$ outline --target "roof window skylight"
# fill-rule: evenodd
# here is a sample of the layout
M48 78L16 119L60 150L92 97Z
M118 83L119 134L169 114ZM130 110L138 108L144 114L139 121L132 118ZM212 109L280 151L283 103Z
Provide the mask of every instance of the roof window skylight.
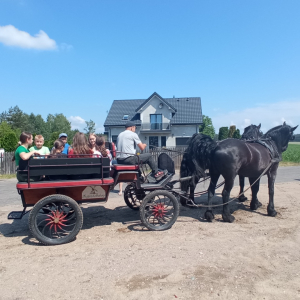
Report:
M128 120L129 115L123 115L123 120Z

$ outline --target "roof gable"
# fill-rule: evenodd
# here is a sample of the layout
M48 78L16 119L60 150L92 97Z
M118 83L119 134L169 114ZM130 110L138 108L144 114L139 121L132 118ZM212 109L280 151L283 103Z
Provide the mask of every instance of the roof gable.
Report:
M176 109L169 103L157 93L155 91L151 96L142 103L135 111L138 112L146 105L147 105L147 103L151 101L151 99L155 96L157 97L172 110L174 111L172 112L176 112Z

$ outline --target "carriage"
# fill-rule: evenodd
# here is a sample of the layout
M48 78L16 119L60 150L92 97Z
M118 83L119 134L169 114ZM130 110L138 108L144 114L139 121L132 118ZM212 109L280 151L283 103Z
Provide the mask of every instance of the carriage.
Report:
M8 215L8 219L21 219L29 211L29 219L29 227L32 234L38 241L46 245L57 245L67 243L75 239L83 224L83 215L79 204L89 202L106 202L113 187L121 182L126 182L127 186L124 192L124 200L131 209L140 211L140 217L142 222L148 229L157 231L169 229L175 222L179 214L178 194L172 188L178 181L172 181L175 171L173 160L165 153L161 153L158 158L158 167L169 172L158 182L151 180L142 167L140 162L136 165L125 165L117 164L111 166L109 158L95 157L38 159L29 159L27 171L19 171L27 175L27 182L17 182L17 190L21 197L24 211L13 211ZM56 180L46 180L31 182L30 177L42 176L47 178L55 176ZM25 210L29 207L33 207L30 211Z

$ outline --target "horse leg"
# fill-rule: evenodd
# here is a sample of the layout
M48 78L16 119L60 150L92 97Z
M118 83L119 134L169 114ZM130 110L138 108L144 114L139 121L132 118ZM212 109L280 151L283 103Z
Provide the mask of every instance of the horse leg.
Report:
M251 210L255 210L259 207L262 206L261 202L258 201L257 195L259 190L260 180L259 180L251 187L252 193L252 199L250 204L250 208ZM249 178L250 185L252 185L257 179L258 178Z
M207 211L206 211L204 216L205 218L208 222L212 222L214 218L214 213L213 215L211 204L212 206L212 199L215 193L215 189L219 178L219 175L211 175L211 181L208 190L208 207Z
M239 176L240 190L239 194L242 194L238 197L240 198L238 198L240 202L245 202L247 199L247 197L243 194L240 193L243 193L244 189L244 185L245 177L241 176Z
M268 173L268 179L269 197L269 203L267 209L268 215L274 217L278 214L274 208L274 185L277 172L277 170L278 164L277 167L269 172Z
M224 222L227 222L232 223L235 219L235 217L231 215L230 210L228 204L229 199L231 190L234 184L234 178L225 178L225 184L224 188L222 192L223 204L224 204L223 208L222 217Z

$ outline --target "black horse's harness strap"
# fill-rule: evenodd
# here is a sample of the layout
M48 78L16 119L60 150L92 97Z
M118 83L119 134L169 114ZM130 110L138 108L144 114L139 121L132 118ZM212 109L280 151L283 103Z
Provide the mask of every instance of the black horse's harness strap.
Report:
M256 143L261 145L268 149L269 153L270 153L271 159L274 162L280 162L282 159L281 155L278 152L277 147L273 140L271 139L258 139L254 140L248 140L244 142L249 143Z

